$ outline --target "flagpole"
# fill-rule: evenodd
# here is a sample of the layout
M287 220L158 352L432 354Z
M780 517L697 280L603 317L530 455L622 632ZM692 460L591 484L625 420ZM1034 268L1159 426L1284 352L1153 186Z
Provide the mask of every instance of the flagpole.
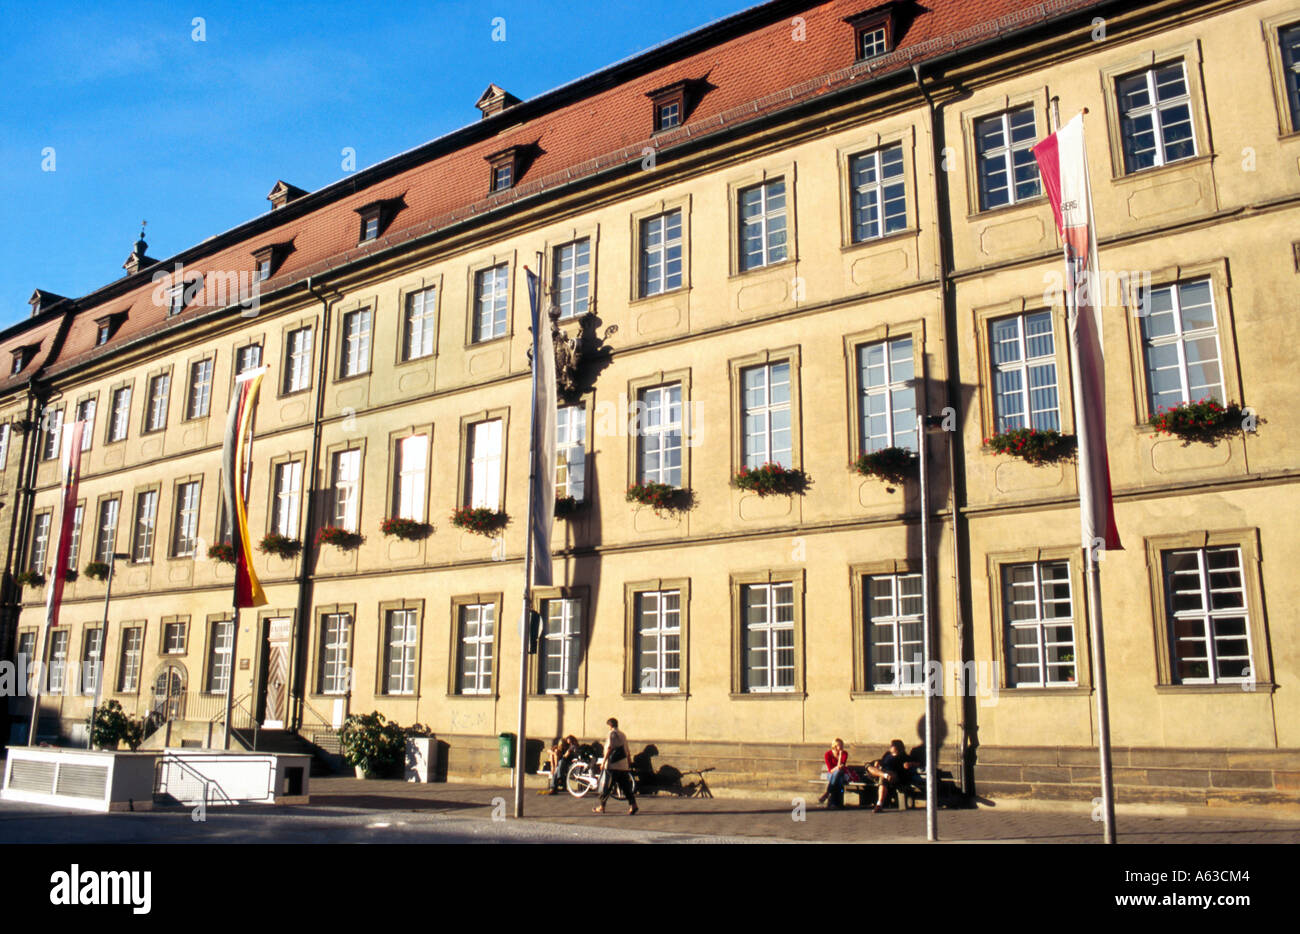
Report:
M518 721L514 767L514 817L524 817L524 762L526 745L527 685L530 633L531 591L533 564L533 500L536 477L537 382L540 357L538 350L542 335L534 332L530 385L529 470L525 515L527 519L522 604L520 619L520 643ZM539 314L531 315L534 331L542 329L543 321L549 322L549 317L541 312L544 255L537 253L538 268L537 282Z
M1104 843L1114 844L1116 840L1113 770L1110 730L1107 675L1101 600L1100 571L1095 543L1083 542L1086 555L1085 578L1092 663L1097 694L1096 706L1103 833ZM1082 369L1077 350L1077 342L1072 338L1069 343L1071 362L1071 380L1076 421L1084 416L1080 404L1085 401L1082 382ZM1078 299L1074 287L1067 283L1066 294L1067 317L1072 332L1077 325ZM1060 130L1059 100L1054 97L1051 102L1052 132ZM1077 433L1083 445L1080 450L1081 470L1084 457L1092 457L1092 452L1086 449L1087 430ZM1089 219L1094 224L1095 219L1089 203ZM1095 293L1096 283L1089 282L1089 288ZM1084 483L1091 483L1090 478L1084 477ZM1085 107L1081 113L1089 113Z
M922 642L925 707L924 718L924 735L926 780L926 818L927 840L933 842L938 840L936 791L937 785L936 758L934 744L934 695L935 679L931 677L932 646L930 609L928 480L927 459L927 416L923 410L929 407L924 402L925 384L924 378L919 388L922 402L917 421L920 482L921 536Z

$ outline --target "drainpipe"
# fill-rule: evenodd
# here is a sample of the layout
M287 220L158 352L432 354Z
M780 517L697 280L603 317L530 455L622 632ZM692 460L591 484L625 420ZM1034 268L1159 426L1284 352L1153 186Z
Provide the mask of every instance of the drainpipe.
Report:
M952 525L954 632L960 669L960 699L961 717L954 750L959 768L959 787L966 798L974 793L973 761L978 725L977 684L965 677L965 662L974 660L968 628L969 610L963 579L970 573L962 557L969 549L969 532L961 511L966 501L965 478L965 456L959 432L948 442L949 504ZM920 66L914 63L912 70L916 84L926 103L929 133L932 143L932 171L935 188L935 232L939 259L938 278L943 320L948 404L958 411L962 402L961 392L957 316L949 274L954 264L951 245L952 227L949 205L949 192L944 165L945 138L936 103L921 76Z
M342 293L332 287L320 284L310 275L305 282L307 290L321 302L322 318L319 362L317 367L311 441L308 462L304 469L306 487L303 514L304 542L299 555L297 625L290 657L289 687L296 707L288 713L293 730L301 729L303 719L303 705L310 681L307 651L312 623L311 613L313 586L309 563L314 553L309 537L313 528L317 528L321 485L318 479L324 405L324 391L328 374L331 328L330 305L342 298Z

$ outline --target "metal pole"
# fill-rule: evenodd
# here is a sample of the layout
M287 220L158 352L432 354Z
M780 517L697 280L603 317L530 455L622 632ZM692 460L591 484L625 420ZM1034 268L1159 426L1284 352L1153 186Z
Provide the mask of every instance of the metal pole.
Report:
M232 629L230 641L229 668L225 700L225 717L222 748L227 751L230 747L230 740L233 698L233 687L235 672L235 651L239 622L239 608L237 595L233 601L233 610Z
M524 753L526 746L527 693L533 552L532 522L533 496L537 470L535 445L537 420L538 360L537 346L543 338L541 333L534 335L534 349L531 362L531 389L529 443L529 476L526 501L524 581L519 629L520 635L519 688L514 769L511 776L514 789L514 817L524 817ZM543 275L543 256L539 252L537 282L539 312L534 326L540 330L551 318L542 311L544 282ZM549 332L544 338L550 339Z
M116 562L119 555L115 553L110 553L109 567L106 582L106 590L101 631L98 663L96 667L95 680L93 687L90 720L90 728L88 732L87 749L93 749L93 727L95 714L98 705L109 622L109 607L112 583Z
M927 443L927 417L919 412L917 418L921 500L922 630L923 670L925 699L924 736L926 767L926 815L927 841L938 840L936 791L937 785L936 760L934 745L934 679L930 675L932 654L930 608L929 603L929 533Z

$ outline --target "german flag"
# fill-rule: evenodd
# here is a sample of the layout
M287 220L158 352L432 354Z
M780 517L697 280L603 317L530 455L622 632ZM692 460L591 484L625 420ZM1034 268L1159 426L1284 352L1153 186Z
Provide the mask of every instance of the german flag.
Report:
M264 606L267 599L253 568L252 549L247 520L246 484L240 481L245 479L251 446L251 422L259 389L267 368L263 367L240 375L237 380L229 412L222 456L223 487L226 515L230 517L235 564L235 583L234 606L238 608Z

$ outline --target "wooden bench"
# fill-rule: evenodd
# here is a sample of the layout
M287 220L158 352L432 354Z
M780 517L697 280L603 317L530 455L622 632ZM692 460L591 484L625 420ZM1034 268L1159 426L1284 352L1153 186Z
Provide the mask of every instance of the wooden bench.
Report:
M919 769L915 771L916 781L891 788L886 797L885 806L889 808L891 804L899 810L916 808L917 801L924 801L924 785L916 783L924 781L924 770ZM869 774L865 766L853 768L864 777L860 780L845 783L844 788L845 793L858 794L858 807L873 807L878 797L879 784L877 779ZM809 782L819 785L824 789L828 781L829 773L824 769L818 778Z

